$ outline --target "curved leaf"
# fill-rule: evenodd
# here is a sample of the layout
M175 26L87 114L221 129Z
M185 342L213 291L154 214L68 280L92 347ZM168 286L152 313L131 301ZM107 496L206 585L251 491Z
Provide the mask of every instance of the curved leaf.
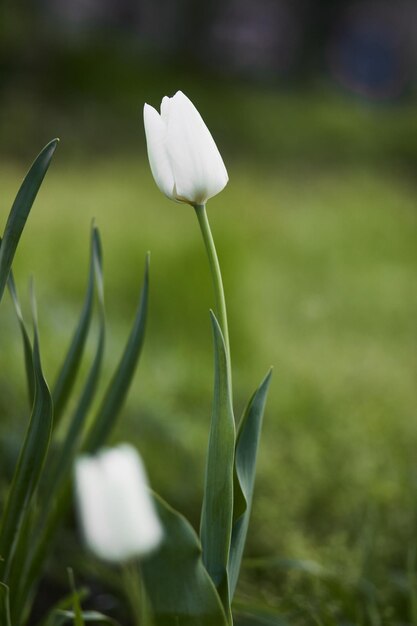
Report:
M149 252L146 257L145 265L144 280L139 303L133 326L121 359L112 379L92 425L85 444L85 451L93 453L104 444L114 425L122 407L132 380L138 361L144 341L146 323L149 285Z
M106 437L118 415L119 410L126 394L136 366L143 342L147 309L149 258L147 257L145 272L145 280L135 321L122 358L98 413L94 420L92 430L87 436L86 448L103 445ZM47 516L38 535L37 540L31 551L31 555L20 581L17 602L20 606L35 582L47 551L49 543L55 534L60 521L65 514L71 502L71 490L69 481L64 481L62 486L55 498L53 507L48 507ZM74 417L77 424L69 432L72 442L67 444L73 449L74 440L78 441L78 427L85 417L81 417L90 400L90 395L94 390L101 360L102 343L104 339L99 330L99 341L95 358ZM101 262L97 264L97 283L99 302L103 299L100 295L101 283ZM104 323L104 310L99 313L102 317L100 323Z
M7 575L10 568L14 547L18 541L24 518L39 480L49 446L52 424L52 402L48 387L44 378L41 364L35 305L33 297L34 338L33 355L35 386L34 404L31 417L17 464L1 521L0 532L0 554L4 559L0 564L0 578L7 582Z
M64 479L70 474L75 455L77 451L87 415L94 399L100 376L105 344L105 319L103 285L102 260L100 237L98 229L93 226L92 237L92 263L97 291L99 324L96 351L85 383L74 411L69 422L68 432L64 436L62 444L49 469L46 479L47 492L46 500L43 504L47 511L52 498L56 497L56 490Z
M34 387L35 386L34 377L32 351L32 347L26 327L23 318L20 305L14 280L12 270L10 269L8 280L8 286L21 332L23 344L25 365L28 391L30 406L33 406L34 396Z
M214 314L210 312L213 332L215 372L213 405L205 477L205 483L200 533L203 550L203 562L219 593L226 611L230 611L228 576L227 570L231 538L233 511L233 478L235 435L235 429L227 366L227 357L225 345L220 327Z
M24 600L38 575L46 554L49 543L55 533L56 529L66 510L71 499L70 486L70 478L73 461L78 450L85 421L97 388L104 353L105 335L105 319L103 289L102 262L100 239L98 228L93 227L92 236L92 266L94 270L98 301L99 325L96 352L78 402L70 421L68 431L64 437L60 448L50 464L44 471L41 494L42 498L40 514L37 523L37 530L29 548L26 552L25 566L18 571L14 580L12 611L21 610Z
M211 579L202 563L200 542L195 532L186 519L154 493L155 504L165 531L165 537L159 549L142 562L141 568L148 596L152 609L155 626L227 626L228 622L224 613L221 602Z
M96 258L101 266L101 246L97 229L93 224L91 232L91 248L88 283L84 303L77 326L52 391L54 407L54 426L57 426L61 418L75 381L76 377L83 354L91 320L94 301L94 288L95 268Z
M233 528L229 561L230 593L233 598L237 582L246 539L251 509L255 477L257 453L265 405L272 372L270 370L250 400L239 426L236 444Z
M52 157L58 143L59 139L54 139L45 146L35 160L25 178L19 190L8 217L0 247L0 301L1 301L7 281L15 252L21 235L32 206L50 163Z

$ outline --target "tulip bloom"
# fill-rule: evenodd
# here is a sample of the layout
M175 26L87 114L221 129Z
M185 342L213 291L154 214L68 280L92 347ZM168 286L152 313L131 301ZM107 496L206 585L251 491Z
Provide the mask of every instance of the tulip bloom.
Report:
M76 490L79 512L85 540L91 551L97 556L108 561L119 562L147 554L157 547L162 539L163 533L161 524L157 515L149 489L144 466L136 450L127 443L114 448L103 451L96 456L81 456L76 462L75 468Z
M178 91L172 98L164 97L161 104L161 114L148 104L144 104L144 122L148 153L151 170L156 183L161 191L170 199L195 205L204 205L207 200L220 192L228 182L228 175L220 153L208 129L196 108L182 92Z

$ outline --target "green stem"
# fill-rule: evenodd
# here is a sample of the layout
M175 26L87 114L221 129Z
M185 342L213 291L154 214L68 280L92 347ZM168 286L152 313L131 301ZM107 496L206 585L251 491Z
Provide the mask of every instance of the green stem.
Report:
M135 561L130 561L124 565L123 569L124 585L125 590L130 606L135 626L152 626L153 623L147 597L142 578L139 564Z
M216 313L219 319L219 323L223 334L226 350L228 366L228 378L231 391L231 362L230 347L226 305L222 277L217 254L206 211L205 205L194 205L207 253L214 287L216 306Z

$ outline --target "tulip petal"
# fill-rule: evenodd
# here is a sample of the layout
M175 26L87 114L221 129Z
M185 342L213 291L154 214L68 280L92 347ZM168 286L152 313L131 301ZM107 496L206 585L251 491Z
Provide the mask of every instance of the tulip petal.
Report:
M159 543L162 538L162 528L156 514L153 502L149 491L147 478L143 464L135 449L127 443L101 454L101 461L104 480L108 487L114 523L114 528L120 530L117 537L122 554L145 554L153 550ZM120 506L116 506L119 501Z
M166 136L167 128L165 122L154 108L147 104L144 104L144 123L147 145L148 157L152 173L156 183L160 190L170 199L175 199L174 189L175 185L173 173L170 163L166 148Z
M118 562L149 553L159 545L163 535L162 527L157 515L149 490L145 471L140 458L135 449L126 444L113 449L104 451L96 457L82 456L76 463L76 477L78 504L86 543L97 556L108 561Z
M221 191L228 182L228 175L220 153L208 129L193 103L179 90L168 103L163 101L162 114L167 123L166 145L175 182L177 199L189 202L193 204L201 204Z
M168 122L170 104L172 100L173 99L167 96L164 96L161 103L161 117L164 123L167 124Z

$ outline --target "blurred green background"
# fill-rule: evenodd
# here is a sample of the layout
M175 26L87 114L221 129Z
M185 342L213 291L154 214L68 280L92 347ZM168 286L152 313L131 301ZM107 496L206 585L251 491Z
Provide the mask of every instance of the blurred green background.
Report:
M151 304L145 350L114 439L133 441L144 456L153 487L198 526L211 402L212 352L208 310L213 304L212 285L196 220L191 207L170 203L156 188L149 170L142 121L143 102L158 106L162 97L181 89L193 100L214 135L231 177L226 190L209 202L208 211L221 262L228 303L237 415L271 363L275 370L264 424L254 505L239 599L255 597L266 616L273 608L289 616L292 624L412 624L417 615L415 565L417 509L416 324L416 188L417 142L415 10L414 3L295 2L205 2L203 8L192 2L46 1L17 6L5 1L0 10L0 220L3 225L21 180L33 157L48 140L58 135L62 140L29 220L13 266L26 313L28 276L35 276L44 360L48 381L52 384L81 308L87 276L89 229L93 216L101 231L104 249L108 339L103 388L117 362L132 320L141 283L145 251L151 250ZM4 477L25 427L24 370L19 331L8 299L2 306L0 328L0 411ZM60 547L62 577L71 557Z

